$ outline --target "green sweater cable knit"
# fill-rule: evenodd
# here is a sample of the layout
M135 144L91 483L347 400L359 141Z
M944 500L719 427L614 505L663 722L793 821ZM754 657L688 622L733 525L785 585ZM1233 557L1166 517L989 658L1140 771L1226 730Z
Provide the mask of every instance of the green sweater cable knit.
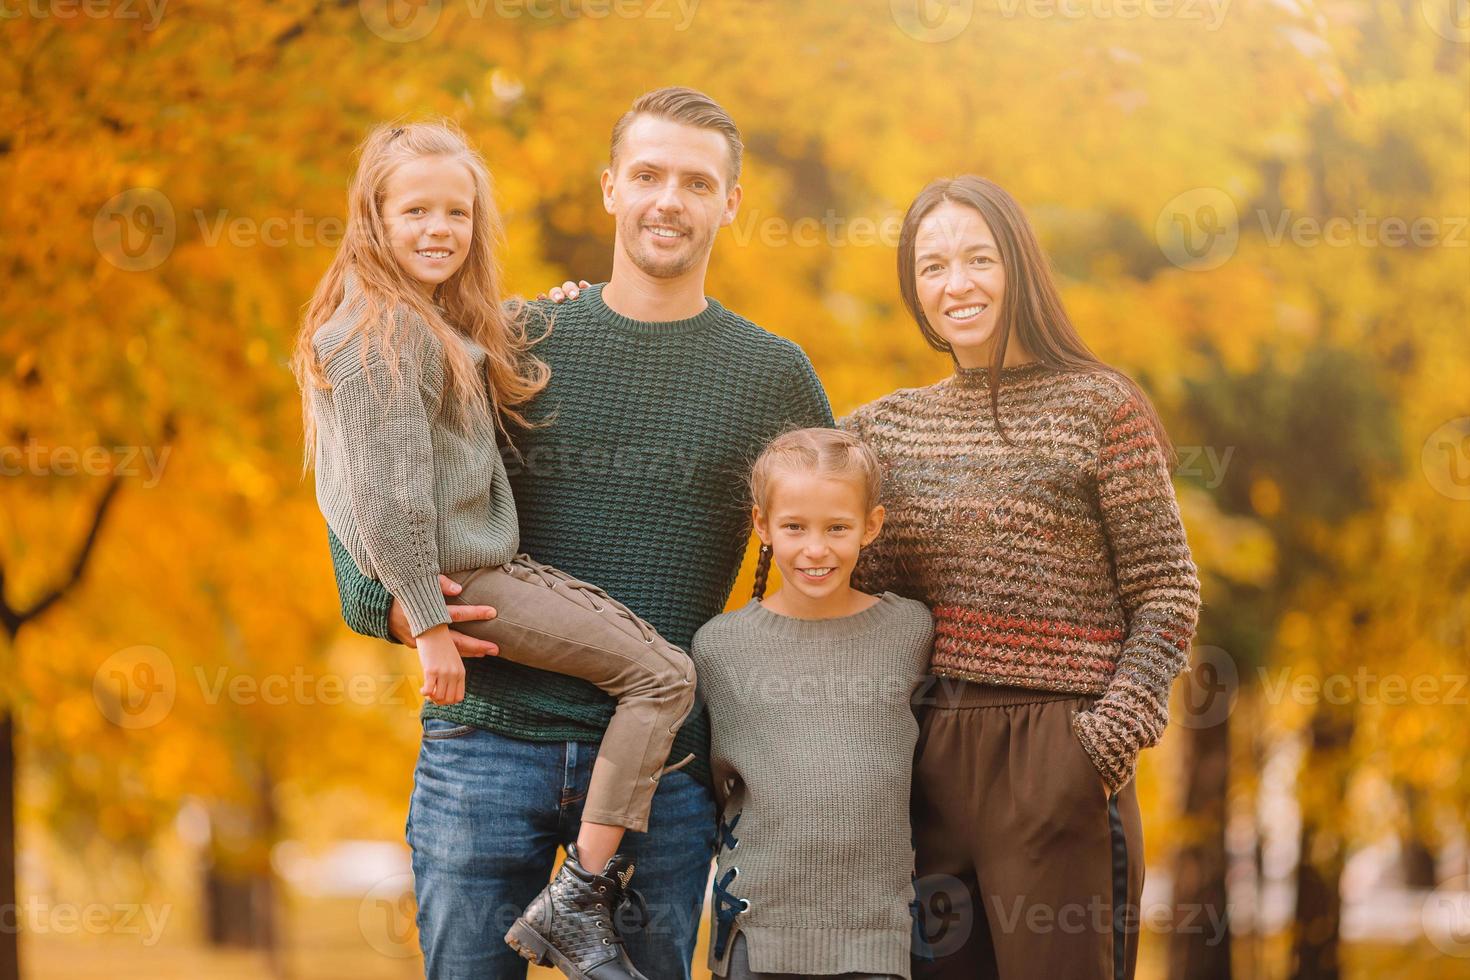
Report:
M558 307L536 303L534 322L555 315L552 330L533 350L551 367L551 382L526 410L530 421L551 423L513 434L519 458L507 448L503 453L519 515L521 548L534 558L602 587L687 651L697 628L725 608L748 538L747 475L764 443L788 428L834 425L827 397L800 347L762 329L710 299L704 312L685 320L653 323L631 320L609 309L595 285L578 300ZM588 682L490 657L466 660L466 699L455 706L424 705L423 715L537 741L600 741L616 702ZM363 574L345 547L328 531L344 619L354 631L387 640L391 596L381 584ZM677 735L669 763L696 755L686 771L709 784L709 722L701 700Z

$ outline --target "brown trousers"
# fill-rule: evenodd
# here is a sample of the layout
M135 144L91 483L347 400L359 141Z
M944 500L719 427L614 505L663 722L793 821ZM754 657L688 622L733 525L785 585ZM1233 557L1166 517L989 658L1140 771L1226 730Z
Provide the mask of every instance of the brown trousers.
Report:
M934 678L915 698L922 715L913 789L918 925L914 953L914 980L1001 978L1008 980L1131 980L1136 964L1143 873L1141 821L1133 782L1111 795L1069 724L1072 712L1089 708L1094 698Z
M582 820L646 832L652 798L662 775L691 761L692 755L665 769L676 733L694 706L696 686L693 662L684 651L663 639L650 625L600 589L519 554L504 566L449 574L464 587L459 596L446 599L451 604L488 605L498 610L495 619L455 624L455 629L499 645L499 657L535 668L588 680L618 700L603 738L590 779Z

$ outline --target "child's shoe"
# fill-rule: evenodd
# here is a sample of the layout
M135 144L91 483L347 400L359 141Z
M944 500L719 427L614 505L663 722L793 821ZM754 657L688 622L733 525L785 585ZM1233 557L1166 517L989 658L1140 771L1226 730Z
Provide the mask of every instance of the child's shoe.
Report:
M511 927L504 940L523 957L539 965L553 965L572 980L647 980L628 959L614 920L615 912L627 901L640 910L646 908L640 895L627 886L635 869L624 855L615 855L599 875L582 868L575 844L568 846L566 859L549 885L527 907L524 913Z

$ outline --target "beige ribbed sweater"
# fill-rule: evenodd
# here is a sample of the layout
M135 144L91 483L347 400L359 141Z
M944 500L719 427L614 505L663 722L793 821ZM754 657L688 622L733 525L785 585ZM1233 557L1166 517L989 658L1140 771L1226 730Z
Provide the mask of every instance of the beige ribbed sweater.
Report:
M517 553L520 532L514 501L492 421L487 418L464 429L452 424L444 403L445 379L442 349L420 316L401 306L392 314L399 343L397 385L392 382L388 362L370 345L365 359L362 335L347 337L363 300L353 277L349 277L344 298L332 318L313 334L313 344L331 387L311 392L318 433L316 460L316 497L329 526L365 575L378 581L403 604L413 635L450 620L437 575L505 564ZM485 351L467 338L461 338L483 376Z
M806 974L871 973L909 977L913 856L909 819L911 773L918 726L909 700L929 658L933 620L924 605L886 592L875 605L855 615L829 620L804 620L772 613L757 601L711 620L695 635L692 652L711 722L711 766L726 828L717 857L716 883L738 868L727 889L750 906L728 927L723 950L711 942L710 968L724 977L734 934L745 934L752 971ZM718 900L714 912L716 941L720 936Z

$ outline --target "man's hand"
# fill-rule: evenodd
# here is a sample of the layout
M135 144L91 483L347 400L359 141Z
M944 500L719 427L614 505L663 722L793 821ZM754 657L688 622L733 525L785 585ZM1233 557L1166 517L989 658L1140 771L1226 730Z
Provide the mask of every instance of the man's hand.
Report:
M466 658L499 655L498 647L493 643L475 638L451 629L449 634L460 656ZM411 632L406 615L398 599L394 598L389 611L388 622L390 634L399 642L411 647L417 647L417 642ZM451 605L447 606L452 623L495 619L497 612L491 606ZM441 574L439 578L441 590L446 597L457 596L462 590L462 585Z
M591 285L585 279L575 283L571 281L564 282L561 286L552 288L549 293L550 300L556 304L575 299L580 295L580 289L587 288ZM548 298L548 293L537 294L537 300L543 300Z

